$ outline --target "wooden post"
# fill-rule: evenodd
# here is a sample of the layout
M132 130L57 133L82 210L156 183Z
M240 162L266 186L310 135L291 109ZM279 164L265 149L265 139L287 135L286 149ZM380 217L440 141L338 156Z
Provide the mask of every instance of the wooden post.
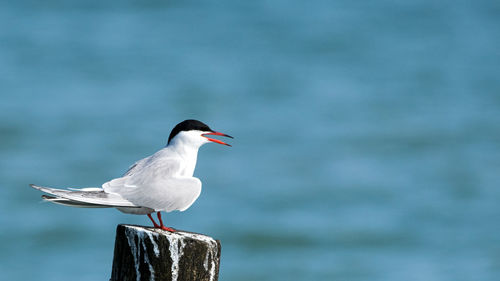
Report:
M205 235L181 231L172 233L156 228L120 224L117 228L111 281L168 280L174 281L195 280L217 281L218 277L221 246L219 241Z

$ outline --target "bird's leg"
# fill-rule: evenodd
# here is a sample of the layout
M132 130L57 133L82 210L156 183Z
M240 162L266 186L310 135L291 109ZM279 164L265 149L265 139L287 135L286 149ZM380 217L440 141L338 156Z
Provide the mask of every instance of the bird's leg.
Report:
M157 212L157 216L159 220L160 224L160 225L159 229L160 228L167 231L171 232L175 232L176 230L172 228L164 226L161 216L161 212Z
M152 221L155 228L161 228L160 225L157 224L152 217L151 214L147 214L147 215L151 221Z

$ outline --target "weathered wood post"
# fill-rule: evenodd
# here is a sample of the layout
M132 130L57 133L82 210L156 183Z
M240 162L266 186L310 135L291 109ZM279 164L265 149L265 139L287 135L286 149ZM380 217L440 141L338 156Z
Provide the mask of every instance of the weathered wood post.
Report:
M178 281L192 280L213 281L218 280L221 245L219 241L205 235L181 231L172 233L155 228L120 224L117 228L111 281L167 280Z

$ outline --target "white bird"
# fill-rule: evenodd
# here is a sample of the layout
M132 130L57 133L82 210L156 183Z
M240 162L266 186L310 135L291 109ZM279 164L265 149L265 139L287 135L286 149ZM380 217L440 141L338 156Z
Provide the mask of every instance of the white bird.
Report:
M213 142L229 146L227 143L208 137L210 135L222 136L232 138L228 135L214 131L205 124L196 120L185 120L175 126L171 132L166 146L150 156L135 162L122 177L116 178L103 184L101 188L96 187L65 190L39 186L31 184L32 187L51 195L42 195L42 199L58 204L75 207L100 208L115 208L125 213L142 215L147 214L153 223L154 227L173 232L173 228L164 226L160 211L170 212L175 210L183 211L190 207L200 195L202 183L199 179L193 176L197 160L198 149L204 144ZM157 224L150 214L156 212L160 224Z

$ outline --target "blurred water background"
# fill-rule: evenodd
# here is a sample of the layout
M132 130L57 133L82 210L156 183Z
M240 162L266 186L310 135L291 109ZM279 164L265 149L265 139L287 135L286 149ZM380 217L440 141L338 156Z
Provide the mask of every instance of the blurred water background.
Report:
M188 211L163 215L169 226L208 234L223 241L220 280L498 280L500 273L500 123L500 4L496 1L284 1L180 0L158 1L1 1L0 6L0 280L109 280L117 223L150 224L146 216L126 215L111 209L74 209L41 202L40 193L28 187L29 182L58 187L96 186L123 173L131 163L163 147L174 124L191 117L206 122L212 128L235 136L232 148L211 144L201 148L195 175L205 183L200 198Z

